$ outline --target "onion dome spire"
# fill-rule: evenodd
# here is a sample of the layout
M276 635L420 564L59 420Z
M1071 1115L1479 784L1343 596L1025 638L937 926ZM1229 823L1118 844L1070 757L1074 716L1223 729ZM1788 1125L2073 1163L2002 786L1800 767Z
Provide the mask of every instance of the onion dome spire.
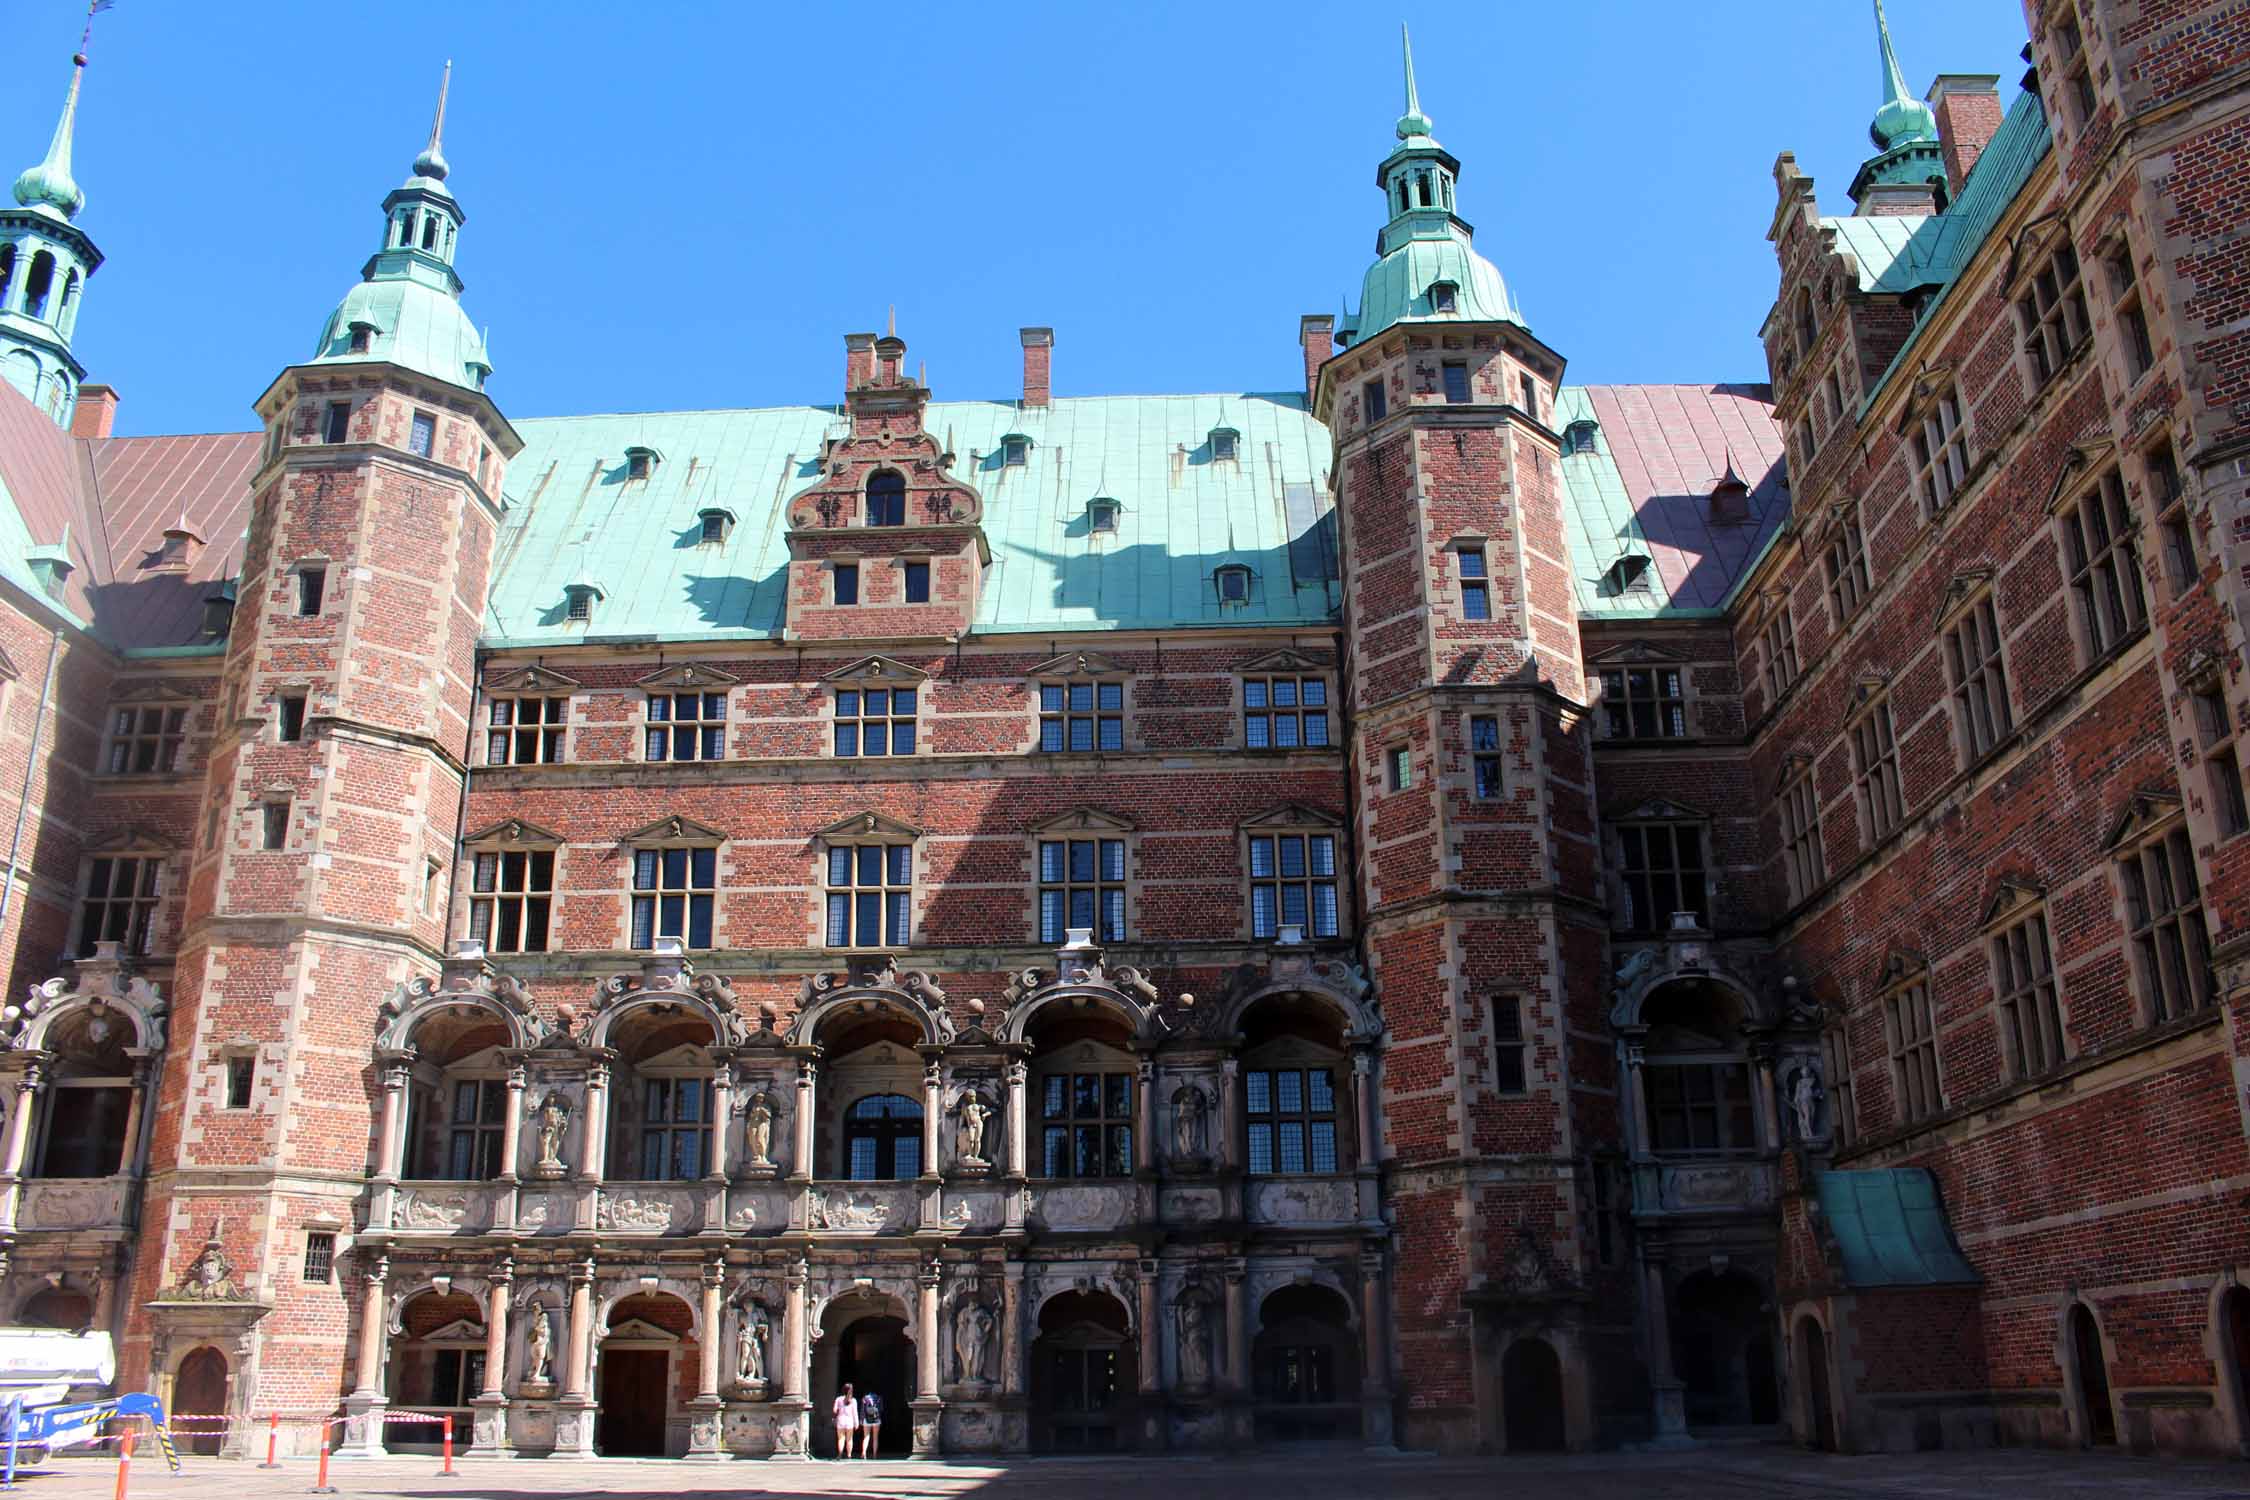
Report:
M449 168L442 152L442 137L447 99L449 91L451 63L449 58L445 63L441 80L441 87L427 145L414 161L415 175L441 181L446 178Z
M1402 22L1401 30L1404 73L1405 111L1396 124L1396 134L1402 140L1418 137L1428 138L1432 136L1432 122L1420 108L1408 27Z
M1883 100L1870 125L1870 139L1880 152L1915 141L1937 139L1938 129L1934 112L1927 104L1913 97L1907 88L1887 26L1882 0L1873 0L1883 74Z
M83 51L73 57L73 71L63 110L44 159L18 176L13 187L14 200L24 208L52 210L67 220L75 217L82 209L86 197L71 174L72 149L76 111L87 58Z

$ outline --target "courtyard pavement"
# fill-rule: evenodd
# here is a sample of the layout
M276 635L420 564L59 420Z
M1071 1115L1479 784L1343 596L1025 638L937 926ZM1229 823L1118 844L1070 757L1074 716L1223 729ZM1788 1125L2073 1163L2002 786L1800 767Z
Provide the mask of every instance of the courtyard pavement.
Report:
M1720 1446L1679 1453L1461 1459L1369 1454L1356 1449L1267 1451L1239 1456L1170 1456L1024 1460L1007 1463L816 1462L703 1465L650 1461L460 1461L456 1478L440 1478L434 1458L334 1463L330 1474L340 1496L396 1500L494 1500L646 1494L774 1500L791 1496L883 1497L887 1500L1111 1500L1155 1494L1167 1500L1361 1500L1372 1495L1458 1500L1686 1500L1690 1497L1786 1497L1795 1500L1854 1500L1857 1496L2138 1500L2174 1496L2250 1498L2250 1462L2187 1462L2021 1451L1845 1457L1806 1454L1776 1446ZM128 1494L172 1500L249 1500L306 1495L315 1478L312 1460L289 1460L276 1472L243 1461L189 1458L181 1476L170 1475L156 1453L135 1454ZM87 1500L112 1494L117 1469L111 1460L73 1457L18 1478L26 1500Z

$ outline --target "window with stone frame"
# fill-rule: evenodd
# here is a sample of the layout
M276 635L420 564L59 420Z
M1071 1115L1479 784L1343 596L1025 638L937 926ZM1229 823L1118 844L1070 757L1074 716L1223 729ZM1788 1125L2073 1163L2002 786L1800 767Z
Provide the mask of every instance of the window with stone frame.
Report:
M1897 1118L1902 1125L1917 1122L1938 1113L1944 1106L1930 988L1925 970L1917 977L1890 990L1883 998L1883 1012Z
M452 1181L490 1181L503 1171L502 1147L508 1108L507 1080L500 1077L449 1077L445 1082L447 1109L443 1169L435 1175Z
M1124 750L1125 686L1121 680L1073 681L1043 681L1037 684L1040 751L1050 753Z
M157 704L120 706L112 710L108 745L103 764L106 772L113 775L162 773L176 772L182 768L188 709Z
M1842 1025L1824 1031L1821 1038L1823 1073L1829 1098L1833 1143L1838 1150L1849 1150L1857 1136L1856 1097L1848 1032Z
M632 850L629 947L639 950L651 950L659 938L678 939L687 949L707 949L713 946L717 847L706 845L643 847Z
M1936 519L1949 505L1967 477L1966 438L1957 391L1949 385L1930 398L1912 432L1911 449L1915 472L1915 485L1925 519Z
M834 690L833 743L836 758L902 756L914 754L917 746L919 690L914 686L839 686Z
M637 1127L637 1176L640 1181L692 1181L702 1178L709 1169L715 1096L710 1077L643 1074L637 1080L642 1089L640 1118Z
M1339 1170L1338 1095L1335 1070L1324 1067L1245 1069L1243 1075L1248 1173L1254 1176L1333 1173Z
M1840 629L1852 616L1871 592L1871 583L1857 508L1844 508L1829 533L1823 552L1823 567L1834 626Z
M152 854L101 855L88 860L77 913L76 957L93 957L97 942L117 942L124 954L138 956L151 952L158 910L162 896L164 855Z
M2160 1024L2200 1010L2210 1004L2215 994L2208 936L2193 848L2185 827L2175 820L2169 829L2123 854L2118 866L2138 985L2150 1024Z
M1321 748L1331 744L1328 682L1324 676L1315 674L1251 675L1242 681L1246 748L1255 749Z
M1071 928L1090 930L1096 942L1107 944L1126 941L1126 895L1127 841L1121 835L1041 838L1037 842L1038 880L1038 942L1052 947L1065 941Z
M1078 1070L1043 1072L1039 1078L1041 1147L1040 1176L1051 1179L1131 1178L1135 1169L1133 1147L1135 1078L1132 1072L1120 1069L1104 1071Z
M2085 647L2085 664L2089 666L2122 648L2146 628L2147 613L2138 543L2138 524L2119 473L2113 466L2060 514L2065 565Z
M332 1283L336 1236L333 1232L316 1230L306 1233L300 1280L308 1284L327 1284Z
M1499 717L1495 715L1470 715L1468 721L1473 798L1482 801L1499 800L1506 793Z
M2066 230L2057 235L2052 253L2036 267L2017 299L2016 310L2023 354L2034 391L2044 388L2066 365L2091 334L2078 260Z
M2190 689L2190 711L2216 827L2222 840L2250 831L2250 800L2246 800L2243 774L2239 759L2237 729L2224 694L2223 683L2215 681Z
M1283 926L1298 926L1309 939L1323 939L1341 936L1338 847L1339 835L1329 830L1281 831L1258 826L1246 836L1252 938L1277 938Z
M1988 588L1953 620L1943 633L1943 653L1952 702L1957 745L1964 768L1981 759L2012 731L2013 721L1993 594Z
M2061 80L2061 95L2069 104L2071 123L2081 132L2089 126L2098 110L2098 97L2093 83L2090 62L2086 55L2083 32L2075 6L2066 3L2052 29L2049 40L2054 57L2054 76Z
M726 757L727 693L723 692L649 692L646 702L644 760L648 762L714 760Z
M2034 909L1993 933L1990 944L1995 1001L2004 1056L2011 1076L2020 1080L2044 1073L2065 1059L2065 1045L2061 1007L2044 910Z
M2201 578L2201 564L2188 509L2185 485L2170 438L2161 439L2143 451L2142 459L2147 491L2156 514L2162 546L2162 560L2171 597L2176 600L2188 593Z
M1612 739L1654 739L1686 737L1688 731L1685 713L1684 671L1676 666L1602 668L1600 672L1602 721L1605 736Z
M1762 632L1763 664L1770 706L1778 701L1801 673L1790 607L1785 596L1776 600Z
M1619 823L1620 876L1626 898L1623 931L1638 933L1662 933L1670 928L1675 913L1692 913L1698 925L1708 929L1710 922L1703 829L1696 823L1661 821Z
M1785 882L1791 904L1805 900L1826 881L1825 856L1822 842L1817 793L1809 766L1785 784L1778 800Z
M528 696L495 696L488 703L488 765L561 763L563 759L570 699L566 697Z
M547 952L551 938L555 856L551 849L474 850L471 855L471 893L467 932L493 953Z
M824 942L830 948L907 947L911 941L911 912L914 851L911 842L887 841L858 843L830 842L824 852L825 911Z
M427 1406L441 1410L462 1410L470 1408L474 1400L483 1390L487 1352L482 1349L459 1346L437 1346L430 1349Z
M2137 279L2130 242L2122 236L2102 259L2111 299L2116 335L2131 384L2135 384L2155 366L2155 353L2148 320Z
M1903 807L1896 744L1888 699L1884 695L1865 708L1852 723L1848 731L1855 796L1860 815L1864 841L1871 844L1888 836L1903 821Z
M1522 1095L1528 1091L1528 1046L1525 1028L1524 1001L1516 995L1503 995L1495 998L1492 1008L1494 1079L1495 1092L1506 1095Z

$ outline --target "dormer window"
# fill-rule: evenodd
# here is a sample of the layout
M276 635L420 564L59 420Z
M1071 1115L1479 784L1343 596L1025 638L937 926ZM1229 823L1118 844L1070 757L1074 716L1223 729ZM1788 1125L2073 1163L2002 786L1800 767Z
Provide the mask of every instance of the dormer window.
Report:
M700 527L699 544L712 545L723 543L737 520L731 511L715 507L705 509L699 512Z
M1029 441L1025 436L1009 435L1002 439L1001 450L1003 467L1015 467L1025 465L1028 457Z
M1120 502L1112 498L1100 497L1090 502L1088 509L1089 532L1093 534L1115 534L1118 529L1121 506Z
M1213 461L1234 461L1238 455L1239 433L1234 429L1222 427L1211 430L1209 439Z
M1629 553L1619 558L1606 573L1604 579L1604 590L1612 596L1647 595L1652 591L1653 583L1650 558L1646 555Z
M1251 576L1249 568L1238 565L1230 565L1218 569L1215 575L1218 599L1223 604L1245 604L1249 601Z
M1431 285L1429 293L1432 311L1436 313L1453 313L1457 311L1458 297L1458 289L1455 283L1441 281Z
M354 321L349 326L349 352L356 354L370 353L373 334L377 331L374 324L364 321Z
M230 633L235 601L231 591L207 596L203 602L202 635L209 640L224 640Z
M626 450L627 479L633 481L645 481L650 478L659 459L657 451L644 446L633 446Z
M1590 419L1579 419L1569 424L1565 429L1561 450L1562 457L1580 453L1593 453L1597 451L1598 424Z
M598 585L588 582L580 582L566 586L565 620L574 623L587 623L593 618L596 601L603 597L603 592Z

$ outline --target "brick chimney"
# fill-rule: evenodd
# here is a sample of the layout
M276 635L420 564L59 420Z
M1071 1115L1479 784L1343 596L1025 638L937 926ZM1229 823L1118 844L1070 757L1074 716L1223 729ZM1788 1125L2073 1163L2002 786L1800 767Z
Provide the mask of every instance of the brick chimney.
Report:
M1326 314L1303 315L1300 320L1300 342L1303 356L1305 387L1308 405L1313 402L1319 369L1334 354L1334 316Z
M1053 331L1050 327L1025 327L1020 330L1023 353L1022 404L1026 407L1047 408L1051 399L1051 370Z
M846 391L856 390L870 383L873 373L874 361L873 350L876 336L871 333L850 333L845 335L847 351Z
M78 401L73 414L71 434L74 438L100 440L111 436L120 397L112 386L99 383L85 383L80 386Z
M1997 89L1998 75L1947 74L1938 76L1926 97L1937 117L1942 155L1947 175L1949 201L1959 199L1971 170L2004 120Z

